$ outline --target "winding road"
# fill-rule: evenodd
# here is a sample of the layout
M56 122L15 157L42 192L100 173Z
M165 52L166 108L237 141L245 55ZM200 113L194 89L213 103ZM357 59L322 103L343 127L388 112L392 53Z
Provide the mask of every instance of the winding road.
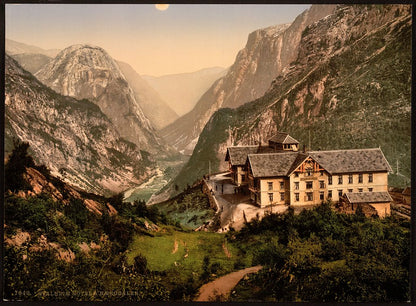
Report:
M199 291L199 294L195 301L210 301L215 300L217 296L227 297L232 289L233 289L244 276L251 273L255 273L262 269L262 266L256 266L250 267L245 269L230 273L217 279L202 286Z

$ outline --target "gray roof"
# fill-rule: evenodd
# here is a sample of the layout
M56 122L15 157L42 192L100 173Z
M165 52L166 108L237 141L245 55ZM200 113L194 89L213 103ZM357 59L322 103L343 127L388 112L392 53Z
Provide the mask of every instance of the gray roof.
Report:
M391 202L393 201L391 197L388 192L360 192L356 192L354 193L347 193L345 194L349 202L355 204L370 203Z
M289 152L287 153L280 153L258 154L249 154L248 159L254 177L264 177L285 176L287 175L292 165L295 161L298 156L298 152Z
M258 147L259 146L232 146L234 147L229 147L227 148L227 152L225 160L226 161L230 160L232 165L244 165L246 161L247 157L248 154L252 154L257 153Z
M363 149L343 150L321 151L313 151L307 153L326 170L331 174L346 173L387 171L391 172L392 170L381 149L378 148L374 149Z
M286 144L299 144L299 142L288 134L283 132L278 132L278 133L269 139L269 141Z

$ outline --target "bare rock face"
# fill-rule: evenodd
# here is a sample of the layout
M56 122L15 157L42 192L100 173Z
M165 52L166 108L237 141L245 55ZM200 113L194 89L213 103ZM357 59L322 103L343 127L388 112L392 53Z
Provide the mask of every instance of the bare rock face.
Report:
M155 133L154 127L144 113L125 77L116 63L103 48L87 45L74 45L63 50L50 62L39 70L35 75L43 83L62 95L74 97L78 99L88 99L98 105L103 113L110 119L122 137L136 144L141 149L152 152L159 152L163 147L161 140Z
M12 138L16 138L30 143L31 154L37 163L46 165L52 173L75 185L88 191L103 194L109 194L123 191L142 182L151 174L154 168L154 162L149 159L149 154L139 148L133 143L122 138L110 120L103 114L98 106L87 100L78 100L58 94L41 83L33 76L22 68L11 58L6 55L5 78L5 129L6 151L11 149Z
M299 45L302 33L307 26L330 14L335 9L336 5L314 5L308 10L298 16L292 24L278 25L255 31L249 35L246 46L238 54L234 63L229 69L227 74L216 82L212 86L201 98L191 112L180 118L165 128L161 132L162 137L176 148L188 154L192 152L197 142L199 135L213 113L219 109L227 107L235 108L260 97L269 89L273 80L278 76L283 74L291 62L297 58Z

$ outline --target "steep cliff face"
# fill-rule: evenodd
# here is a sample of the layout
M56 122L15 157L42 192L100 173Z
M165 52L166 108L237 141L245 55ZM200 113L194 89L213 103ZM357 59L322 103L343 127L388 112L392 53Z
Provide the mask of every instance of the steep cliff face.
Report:
M160 96L129 64L121 62L117 62L119 67L133 91L136 100L142 108L143 112L156 129L160 129L171 123L179 117L167 104Z
M328 15L335 9L335 5L314 5L310 9L299 15L292 24L281 25L255 31L249 35L246 46L238 54L234 63L229 69L227 74L216 82L201 98L192 111L162 130L161 134L164 139L178 149L187 153L191 153L198 139L199 134L214 112L220 108L229 107L233 108L237 107L262 96L270 86L271 82L278 76L282 74L291 62L296 59L302 32L307 26Z
M13 137L29 142L33 156L36 161L49 167L54 175L58 175L66 181L90 191L103 194L122 191L141 182L149 176L153 170L154 164L148 157L149 153L139 150L135 144L121 138L111 121L100 111L99 107L87 100L77 100L73 98L62 96L42 84L33 76L22 68L10 57L6 55L5 102L5 142L6 153L12 149L12 143Z
M411 108L411 19L410 6L397 5L357 6L339 6L333 14L306 28L303 32L299 47L298 56L282 75L275 79L271 87L263 97L235 109L221 109L212 116L200 136L192 156L174 182L181 186L194 180L208 172L207 160L210 159L213 171L226 169L224 159L226 146L265 143L276 131L286 131L305 145L311 144L312 149L337 149L381 147L389 162L393 165L399 164L399 173L390 174L390 184L399 185L410 180Z
M145 115L125 77L114 60L101 48L87 45L74 45L63 50L50 62L37 72L35 76L43 83L62 95L74 97L78 99L88 99L98 105L103 113L110 119L122 137L136 144L141 149L153 152L158 152L163 149L162 141L156 134L152 125Z
M203 94L211 87L214 82L225 75L228 69L219 67L213 67L202 69L194 72L166 75L157 77L144 75L143 78L148 82L151 87L155 89L166 102L178 115L182 116L191 111Z

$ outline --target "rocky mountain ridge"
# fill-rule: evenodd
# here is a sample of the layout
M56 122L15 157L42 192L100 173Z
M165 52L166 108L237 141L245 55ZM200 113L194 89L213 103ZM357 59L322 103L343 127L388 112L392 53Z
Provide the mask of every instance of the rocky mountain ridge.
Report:
M228 69L220 67L204 68L194 72L166 75L157 77L144 75L143 77L162 97L178 115L182 116L191 111L202 95L204 93L209 89L214 82L225 75Z
M114 125L122 137L135 144L141 149L154 153L166 150L162 140L158 137L153 126L144 113L125 77L117 64L108 54L105 50L99 47L87 45L74 45L63 50L51 61L40 69L35 75L43 83L62 95L74 97L78 99L88 99L95 103Z
M36 72L50 61L52 60L52 58L43 54L21 53L23 54L19 54L9 55L19 63L24 69L33 74L37 73Z
M154 163L150 158L149 153L140 149L133 143L122 138L106 115L102 113L99 107L87 100L79 100L58 94L41 83L33 76L19 66L17 62L10 57L6 55L5 100L5 146L6 154L13 149L13 139L18 139L29 142L32 154L36 162L43 164L49 167L52 173L75 185L83 188L88 191L104 194L109 194L123 191L142 182L153 173Z
M148 82L143 78L128 64L123 62L117 61L118 66L125 77L129 85L132 89L136 100L142 109L144 114L150 121L154 127L158 130L169 124L178 118L178 114L163 100L158 92L148 85Z
M213 113L220 108L229 107L233 108L237 107L262 96L270 86L271 82L278 76L282 74L291 62L296 59L299 44L303 30L309 25L330 14L335 9L335 5L315 5L300 15L290 24L269 27L255 31L249 35L246 46L238 54L234 63L229 69L226 75L215 82L212 86L201 98L192 111L174 122L161 131L162 137L177 149L190 154L196 145L199 135Z
M5 49L6 53L10 55L23 54L41 54L47 56L51 58L55 57L60 51L59 49L50 49L46 50L39 47L26 44L9 39L5 39Z
M224 160L226 148L232 145L243 145L263 143L278 131L286 132L313 150L381 147L391 165L400 164L400 169L389 176L391 186L402 185L410 182L411 105L410 101L411 75L411 11L409 6L404 5L354 6L344 5L339 7L331 15L307 27L303 32L297 57L282 76L277 77L264 96L236 109L221 109L212 116L204 128L190 160L173 183L181 186L190 183L208 172L207 161L211 161L212 171L225 170L226 166Z

